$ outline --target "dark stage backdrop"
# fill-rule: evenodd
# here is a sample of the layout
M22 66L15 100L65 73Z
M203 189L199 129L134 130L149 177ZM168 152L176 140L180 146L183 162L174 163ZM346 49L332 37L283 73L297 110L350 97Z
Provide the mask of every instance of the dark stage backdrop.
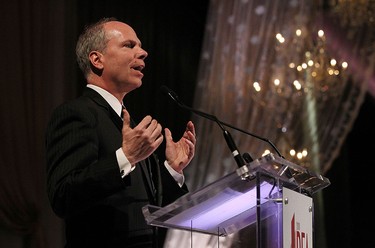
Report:
M331 185L323 190L325 225L327 241L327 247L332 248L338 247L343 248L366 247L375 247L375 241L373 238L375 218L373 205L370 200L373 194L375 166L374 147L373 143L375 139L375 100L371 94L367 93L366 97L351 131L342 147L340 154L333 164L326 176L330 179Z
M127 96L125 102L134 119L139 120L145 115L150 114L159 120L163 126L170 128L176 137L182 134L190 114L180 109L159 92L160 85L165 85L174 90L187 105L191 105L193 101L206 15L208 8L208 0L191 1L164 1L76 0L61 1L43 0L39 1L27 0L0 2L1 27L2 33L0 44L2 51L2 57L0 61L1 83L0 116L1 151L0 158L0 247L15 248L21 247L44 248L63 248L63 233L61 221L52 213L46 197L45 180L44 131L46 123L54 107L66 100L76 97L82 90L85 84L74 58L74 46L79 32L83 29L84 25L105 17L113 16L130 24L136 31L149 55L146 61L145 75L142 87ZM373 155L373 145L365 146L365 142L371 144L375 137L374 99L368 95L362 108L357 121L348 137L340 155L326 176L331 180L332 185L323 190L325 225L328 247L375 247L375 242L371 237L373 230L372 226L375 221L370 202L375 162Z

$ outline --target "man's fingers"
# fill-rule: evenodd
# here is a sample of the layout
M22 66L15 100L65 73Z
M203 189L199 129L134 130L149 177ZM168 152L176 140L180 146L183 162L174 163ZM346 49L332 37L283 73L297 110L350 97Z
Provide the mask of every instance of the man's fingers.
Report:
M194 136L196 135L195 131L195 127L192 121L189 121L187 125L187 130L192 132Z
M167 128L165 128L164 131L165 136L166 140L172 140L172 136L171 131Z
M129 127L130 125L130 116L127 110L125 109L121 110L123 111L123 126L125 126Z
M152 118L151 116L147 115L147 116L142 119L142 120L137 126L141 128L141 129L145 129L146 128L151 124L153 119Z

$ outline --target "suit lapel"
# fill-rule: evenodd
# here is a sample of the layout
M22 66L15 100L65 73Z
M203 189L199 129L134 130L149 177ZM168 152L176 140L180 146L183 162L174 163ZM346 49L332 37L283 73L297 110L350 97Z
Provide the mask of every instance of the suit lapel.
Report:
M150 167L150 163L149 159L145 159L147 160L140 161L137 166L139 166L142 172L143 177L144 181L146 187L147 193L152 204L156 204L156 197L155 199L156 193L156 189L153 182Z
M123 121L102 96L94 90L90 88L85 88L83 95L89 98L101 107L105 109L108 114L108 116L114 123L117 128L121 132L123 124ZM156 189L153 182L152 177L153 179L151 167L152 165L150 159L148 159L141 161L136 165L140 167L142 175L146 190L148 194L150 201L154 201L152 202L157 204L158 200L154 198L156 197ZM131 122L130 124L132 128L137 125L131 118Z
M114 123L121 133L123 122L121 118L118 115L112 108L109 104L99 93L92 89L86 87L84 91L83 90L83 95L89 98L93 101L99 106L105 109L108 114L108 116Z

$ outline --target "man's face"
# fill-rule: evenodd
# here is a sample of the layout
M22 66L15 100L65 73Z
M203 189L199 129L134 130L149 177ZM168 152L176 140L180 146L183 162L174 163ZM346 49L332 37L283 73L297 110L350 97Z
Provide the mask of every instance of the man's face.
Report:
M141 43L133 29L125 23L119 22L110 22L104 25L106 32L106 36L108 40L107 46L103 52L102 57L103 68L102 73L102 77L105 83L117 90L124 92L129 92L141 86L143 75L142 70L145 66L144 60L147 56L147 52L141 48Z

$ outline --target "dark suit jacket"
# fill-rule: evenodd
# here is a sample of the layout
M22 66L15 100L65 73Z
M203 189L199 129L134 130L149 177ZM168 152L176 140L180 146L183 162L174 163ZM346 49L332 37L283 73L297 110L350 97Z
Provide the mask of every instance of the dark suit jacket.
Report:
M65 219L67 247L129 247L134 237L151 234L152 228L145 223L141 208L149 202L154 205L158 204L163 206L170 203L187 192L186 184L181 189L164 166L159 164L155 155L137 165L134 171L122 179L115 152L121 146L122 138L121 132L122 120L102 97L94 90L87 88L81 97L61 105L56 109L52 115L46 131L47 183L48 195L53 209L57 215ZM148 181L152 177L154 187ZM151 168L152 173L147 169Z

